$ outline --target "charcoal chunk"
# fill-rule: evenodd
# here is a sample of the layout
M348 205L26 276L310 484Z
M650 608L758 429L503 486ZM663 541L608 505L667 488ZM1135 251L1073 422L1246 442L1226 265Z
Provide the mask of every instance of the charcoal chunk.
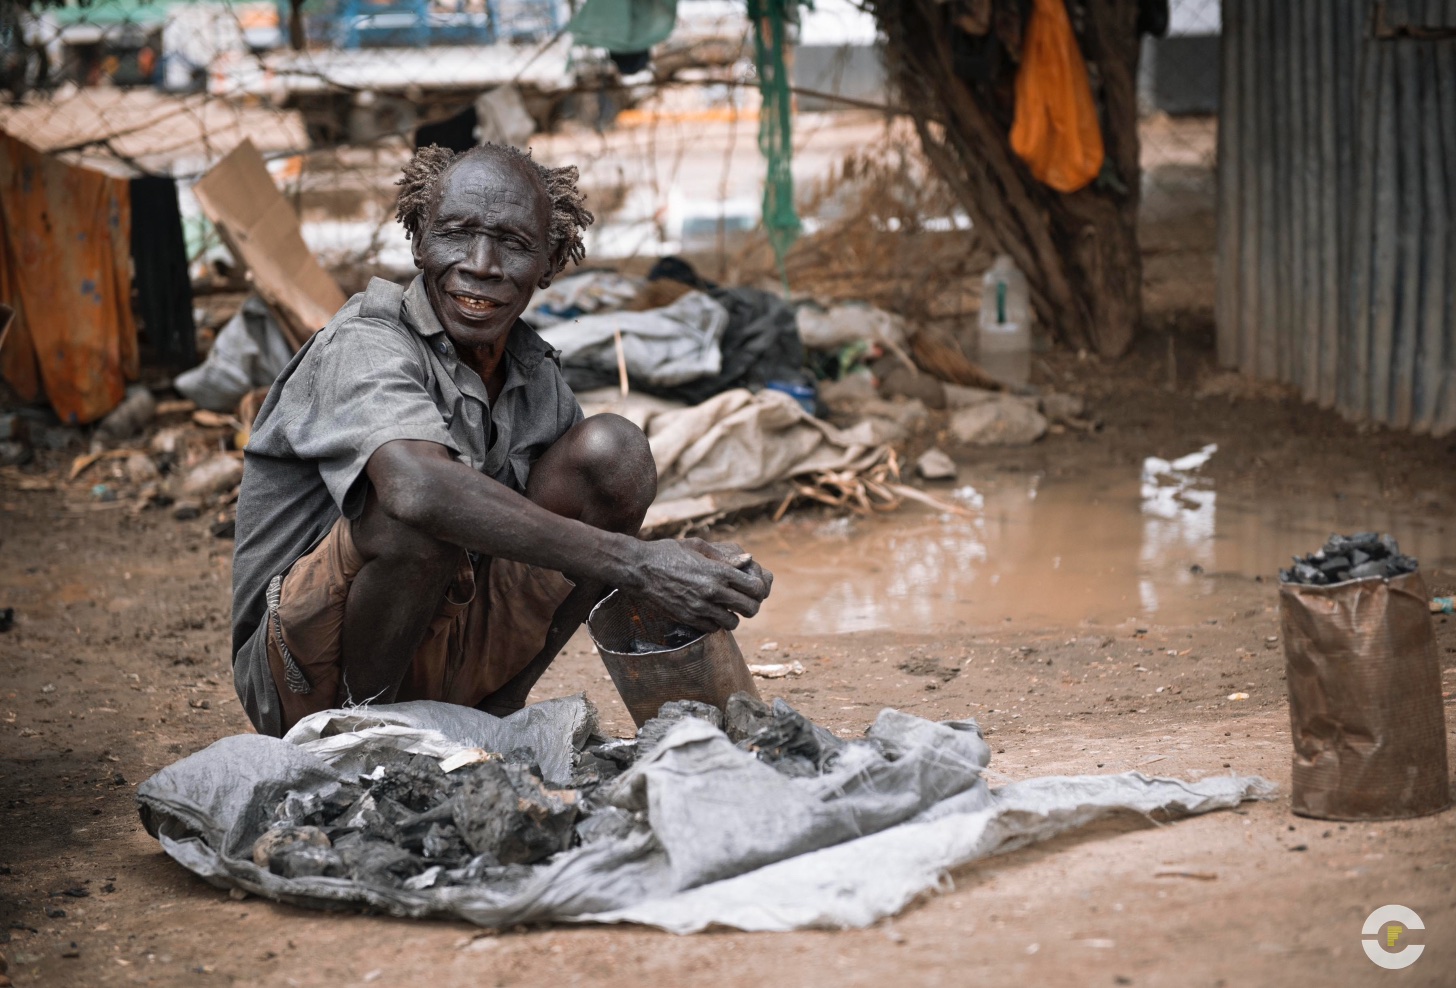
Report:
M749 738L773 721L774 715L769 705L760 699L744 691L731 695L727 703L724 718L724 729L730 740L736 744Z
M815 777L831 766L835 757L847 744L827 730L816 725L781 699L776 699L772 706L772 720L742 741L739 746L756 752L759 759L783 774L793 777Z
M502 864L527 864L541 860L569 846L577 813L575 792L548 790L524 767L516 764L488 762L469 767L469 775L452 801L454 823L465 843L475 854L490 854Z
M648 754L677 722L689 718L704 720L721 729L723 725L723 716L721 711L711 705L691 700L677 700L663 704L656 717L650 719L637 731L638 753L639 758Z
M1279 571L1281 582L1306 585L1327 586L1354 580L1373 578L1387 579L1416 571L1419 565L1416 560L1400 553L1396 540L1388 534L1364 532L1351 535L1332 535L1322 548L1304 557L1295 557L1291 568Z
M341 854L331 848L302 844L293 844L281 848L270 857L267 868L274 874L289 878L314 877L342 877L347 873Z

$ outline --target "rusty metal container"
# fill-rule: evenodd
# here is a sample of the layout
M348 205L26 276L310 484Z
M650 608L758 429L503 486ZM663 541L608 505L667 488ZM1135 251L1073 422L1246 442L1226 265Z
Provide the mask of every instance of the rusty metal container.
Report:
M615 591L593 608L586 625L621 698L638 727L657 714L662 704L674 700L694 700L725 709L729 696L744 691L758 698L757 688L733 636L726 630L697 635L683 644L669 643L670 636L683 630L681 624L649 604ZM658 647L651 651L633 651L645 644Z
M1418 572L1390 578L1373 577L1326 586L1281 585L1280 606L1294 748L1292 779L1293 811L1299 815L1338 820L1369 820L1413 817L1439 812L1451 804L1440 670L1425 584Z

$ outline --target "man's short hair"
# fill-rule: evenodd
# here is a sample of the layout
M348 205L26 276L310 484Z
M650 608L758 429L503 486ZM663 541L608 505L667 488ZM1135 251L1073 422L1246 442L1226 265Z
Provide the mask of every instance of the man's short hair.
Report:
M578 263L586 256L581 232L594 221L593 214L584 207L585 196L578 187L579 172L575 166L547 167L533 160L530 153L509 145L487 143L458 154L437 144L419 148L404 168L402 178L396 183L400 188L396 217L404 225L407 237L412 239L422 234L440 194L440 178L451 165L472 157L494 156L523 165L525 171L538 179L550 204L548 247L552 277L574 261Z

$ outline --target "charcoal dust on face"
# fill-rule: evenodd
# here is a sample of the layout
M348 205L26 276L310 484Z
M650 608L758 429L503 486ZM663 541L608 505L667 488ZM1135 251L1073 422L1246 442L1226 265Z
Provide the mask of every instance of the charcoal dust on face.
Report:
M421 270L430 303L443 328L456 346L472 350L491 349L502 344L536 289L549 284L549 201L537 182L516 162L488 157L470 157L452 166L441 177L441 189L428 224L414 242L414 261Z

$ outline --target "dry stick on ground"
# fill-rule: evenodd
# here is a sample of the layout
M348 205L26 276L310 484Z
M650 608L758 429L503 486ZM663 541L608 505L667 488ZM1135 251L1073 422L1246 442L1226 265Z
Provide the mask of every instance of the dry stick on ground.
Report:
M1040 184L1011 150L1009 136L1013 113L1011 87L1017 65L1005 57L995 79L971 81L961 74L954 46L970 40L952 22L953 6L931 0L869 0L884 35L887 66L915 122L924 151L963 204L975 226L1011 256L1028 277L1038 318L1065 342L1116 357L1128 350L1141 316L1141 259L1137 239L1139 168L1135 81L1139 51L1138 0L1082 0L1075 4L1083 29L1078 39L1095 83L1107 156L1102 175L1088 187L1066 196ZM1012 0L992 0L997 8L1013 6Z

